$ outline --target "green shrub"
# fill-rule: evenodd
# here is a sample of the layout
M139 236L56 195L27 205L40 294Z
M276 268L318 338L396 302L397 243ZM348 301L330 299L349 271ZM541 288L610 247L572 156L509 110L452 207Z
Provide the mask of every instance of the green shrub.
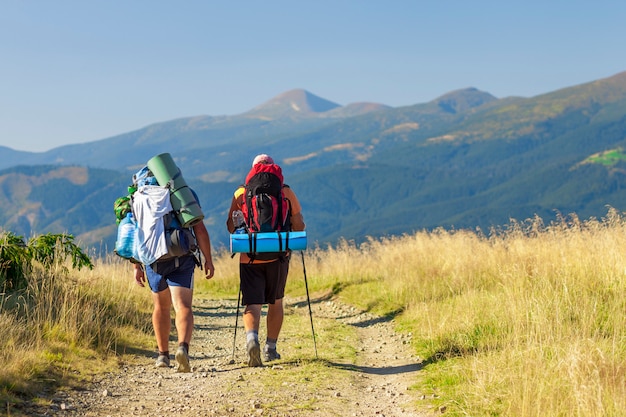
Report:
M74 243L74 236L66 234L46 234L35 237L25 243L23 237L9 232L0 233L0 291L8 292L24 288L28 285L27 276L31 269L33 260L40 263L46 267L59 266L68 259L71 259L72 267L79 269L83 267L94 268L90 258Z

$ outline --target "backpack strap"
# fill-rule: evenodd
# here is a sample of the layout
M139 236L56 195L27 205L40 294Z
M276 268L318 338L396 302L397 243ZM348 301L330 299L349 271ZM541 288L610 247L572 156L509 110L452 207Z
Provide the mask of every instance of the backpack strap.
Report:
M249 244L249 248L250 252L248 253L247 254L249 258L249 264L252 264L256 257L255 255L256 251L256 244L257 242L256 233L249 232L248 234Z
M234 194L234 198L237 199L242 196L245 192L245 186L246 185L242 184L235 190Z
M186 212L191 213L191 211L189 209L189 207L191 207L195 205L199 206L199 203L195 200L191 202L180 207L180 208L177 213L181 213Z
M281 188L280 194L280 198L278 200L278 205L277 203L278 209L277 217L276 221L280 223L279 226L281 230L283 226L283 204L284 196ZM280 236L280 232L279 235L279 242L281 241Z
M277 231L277 236L279 244L279 252L285 252L289 251L289 237L290 233L289 231L285 231L285 241L284 246L283 248L283 243L281 233L280 231Z
M176 179L182 175L182 173L180 169L178 169L178 171L168 182L165 186L166 188L170 189L171 192L174 192L178 190L174 189L174 183Z
M288 207L288 212L287 214L291 217L292 213L292 206L291 202L288 198L282 197L287 201ZM285 221L289 220L289 230L286 230L286 232L290 232L292 228L291 222L291 218L288 218L290 219L285 219ZM281 220L282 222L282 217Z

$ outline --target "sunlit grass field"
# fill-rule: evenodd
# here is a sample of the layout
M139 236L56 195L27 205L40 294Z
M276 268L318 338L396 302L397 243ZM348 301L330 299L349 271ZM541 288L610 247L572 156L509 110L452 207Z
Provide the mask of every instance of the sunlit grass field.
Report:
M547 226L538 218L510 224L501 229L487 232L434 230L392 238L372 239L360 245L345 241L334 247L313 247L305 252L307 280L311 296L332 292L346 302L378 314L394 316L399 331L412 333L415 351L425 363L415 380L415 389L433 398L430 407L446 406L446 415L494 416L626 416L626 218L611 208L605 218L582 221L571 215ZM93 271L41 271L25 292L0 297L0 396L5 403L35 391L50 378L67 384L114 366L123 354L139 349L153 349L150 321L150 300L146 291L133 283L130 265L113 258L97 261ZM237 297L238 266L228 253L215 254L216 277L206 283L198 272L196 297ZM305 294L300 253L292 260L288 296L299 297Z

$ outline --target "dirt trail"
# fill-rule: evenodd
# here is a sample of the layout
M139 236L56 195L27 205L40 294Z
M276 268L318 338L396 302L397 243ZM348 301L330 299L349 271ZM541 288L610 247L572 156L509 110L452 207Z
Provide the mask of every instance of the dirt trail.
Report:
M425 416L414 410L419 404L420 394L406 389L416 381L420 368L419 360L411 353L409 337L396 334L390 322L330 300L315 300L312 305L314 320L333 319L354 327L359 338L354 342L357 352L357 363L347 363L327 357L323 352L319 352L319 358L336 371L337 377L329 381L315 381L316 376L304 377L305 383L290 382L287 373L280 387L264 386L264 374L268 372L300 372L301 363L288 361L288 341L283 340L280 349L283 359L260 368L249 368L244 364L245 353L241 342L237 344L234 362L232 348L235 317L235 302L197 299L194 307L195 325L191 354L192 373L183 374L176 373L175 368L159 369L153 368L154 352L146 352L133 358L117 372L104 375L83 389L56 393L51 405L34 409L30 415L47 416L195 416L386 416ZM286 299L287 314L308 314L306 303ZM317 383L306 384L309 380Z

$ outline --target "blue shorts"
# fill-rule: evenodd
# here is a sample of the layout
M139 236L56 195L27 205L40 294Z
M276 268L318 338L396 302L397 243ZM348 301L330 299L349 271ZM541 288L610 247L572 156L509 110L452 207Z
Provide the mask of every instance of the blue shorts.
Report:
M193 289L193 277L196 264L194 256L192 255L159 262L156 262L146 267L146 277L152 292L156 293L164 290L171 286L178 286Z

